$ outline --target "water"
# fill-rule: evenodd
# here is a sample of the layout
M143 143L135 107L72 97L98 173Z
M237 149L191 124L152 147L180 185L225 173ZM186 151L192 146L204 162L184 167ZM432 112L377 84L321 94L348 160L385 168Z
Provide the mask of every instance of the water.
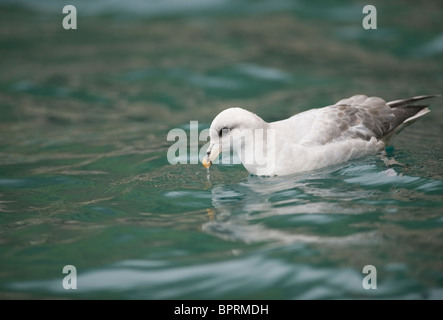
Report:
M374 2L378 12L378 30L361 29L362 6L338 0L325 6L304 1L193 1L185 5L172 1L77 1L78 30L63 31L61 8L56 1L48 1L0 1L0 298L222 299L338 299L361 298L443 299L443 176L441 166L443 159L443 111L441 98L430 101L432 112L397 136L388 156L403 165L388 166L376 155L303 174L269 178L250 176L241 165L213 165L209 172L199 164L170 165L165 155L173 142L166 140L168 131L177 127L189 131L190 121L199 121L199 130L207 128L215 115L228 106L243 106L271 122L313 107L320 107L357 93L380 96L389 100L424 94L442 93L443 71L441 5L430 1L417 6L406 6L401 2ZM77 290L63 290L64 265L75 265L78 274ZM374 265L377 270L377 290L365 290L362 285L364 265Z

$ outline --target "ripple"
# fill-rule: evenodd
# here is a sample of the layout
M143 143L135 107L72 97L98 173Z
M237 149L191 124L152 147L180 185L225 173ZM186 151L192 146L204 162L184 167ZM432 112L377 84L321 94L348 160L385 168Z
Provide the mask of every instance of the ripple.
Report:
M443 34L441 34L421 47L417 49L414 49L413 53L426 57L442 54L443 52Z
M295 243L317 243L331 245L339 245L352 243L355 244L374 243L379 242L380 238L376 233L371 232L354 234L347 236L336 236L338 237L307 234L293 232L289 232L256 224L250 225L242 223L237 220L230 221L214 221L208 222L202 225L203 231L228 241L238 241L246 243L267 243L265 242L290 244Z
M369 297L400 296L403 292L413 289L417 284L413 281L396 278L397 272L391 271L378 281L377 290L365 290L362 286L363 275L359 269L348 267L340 268L324 267L320 265L301 263L289 263L283 259L272 257L276 250L272 250L250 255L242 255L226 260L188 265L174 265L162 260L124 260L102 267L85 270L77 269L77 290L64 290L62 286L62 277L45 280L11 282L6 286L11 290L25 292L46 292L65 297L80 297L97 296L106 292L105 296L112 296L117 293L131 299L209 299L221 297L235 299L260 297L264 292L272 292L278 283L280 290L291 292L291 299L333 299L348 297ZM429 291L433 298L441 296L441 289L433 288ZM275 291L274 295L268 296L279 299L282 295L282 291ZM304 249L300 246L294 253Z
M259 79L273 81L288 81L293 77L289 73L273 68L267 67L251 64L242 64L237 66L237 70L242 73L249 76Z
M16 189L14 188L40 188L49 186L54 185L61 185L65 184L74 185L80 185L85 183L81 181L62 176L57 176L53 177L38 177L15 179L0 179L0 186Z
M193 298L211 298L219 296L244 297L252 296L268 288L272 288L275 283L286 283L285 287L292 290L294 297L303 296L303 288L311 284L325 281L330 277L339 277L334 281L329 282L330 290L335 292L334 296L341 296L344 291L351 290L362 293L361 280L358 276L348 277L354 272L346 270L337 273L331 269L304 265L293 266L276 259L266 259L262 256L244 256L239 258L219 262L188 266L182 266L170 267L162 261L122 261L109 266L93 270L85 271L77 270L77 290L73 291L64 290L62 286L62 279L53 279L37 281L24 281L11 283L8 287L13 290L22 291L38 291L50 292L64 295L87 296L91 294L102 292L131 292L130 298L156 299ZM341 289L344 279L347 287ZM322 295L316 295L311 298L320 298Z
M188 0L185 2L178 0L147 1L139 0L127 0L124 5L119 1L109 0L91 1L73 1L72 4L77 6L86 16L94 16L106 14L117 14L120 16L127 14L134 16L152 17L177 15L181 16L186 15L194 15L197 13L214 14L222 12L249 13L281 11L279 10L290 9L294 7L294 2L289 0L276 0L271 2L264 0L255 1L253 8L250 8L250 3L246 0ZM3 4L14 3L20 3L28 8L36 11L48 13L49 12L58 13L59 4L57 0L44 0L36 2L31 0L3 0Z
M345 179L344 181L348 183L355 183L368 186L379 185L393 184L397 185L402 184L408 185L421 179L418 177L405 176L393 175L391 170L390 172L382 171L384 172L376 172L368 173L364 175L352 178Z
M235 79L217 76L199 75L192 75L188 78L190 82L197 86L211 88L216 88L234 90L238 90L243 87L243 83Z

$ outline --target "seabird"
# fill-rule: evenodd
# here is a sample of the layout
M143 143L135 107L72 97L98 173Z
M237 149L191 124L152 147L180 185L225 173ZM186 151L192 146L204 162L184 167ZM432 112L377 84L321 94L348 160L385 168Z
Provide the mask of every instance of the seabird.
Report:
M293 174L312 170L336 164L367 155L376 153L384 149L392 137L409 125L430 111L426 104L416 104L419 101L437 96L435 95L416 96L416 97L388 102L378 97L368 97L364 95L355 95L347 99L343 99L332 105L299 113L287 119L268 123L255 114L242 108L230 108L223 111L216 116L210 127L210 144L202 163L205 167L209 168L214 160L218 158L220 153L232 150L237 153L243 165L251 174L268 176Z

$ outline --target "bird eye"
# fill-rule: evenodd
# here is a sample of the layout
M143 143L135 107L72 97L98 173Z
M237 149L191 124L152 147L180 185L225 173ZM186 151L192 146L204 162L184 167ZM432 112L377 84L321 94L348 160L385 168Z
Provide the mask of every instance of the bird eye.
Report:
M222 136L222 134L226 134L230 132L231 129L230 129L226 127L222 127L224 128L220 129L219 134L219 136Z

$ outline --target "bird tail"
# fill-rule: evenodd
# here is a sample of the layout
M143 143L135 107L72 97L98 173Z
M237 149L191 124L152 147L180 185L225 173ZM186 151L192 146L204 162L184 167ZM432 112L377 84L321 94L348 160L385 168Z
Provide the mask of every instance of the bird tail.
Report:
M419 118L426 114L430 111L427 104L414 104L418 101L440 96L441 95L425 95L421 96L417 96L412 98L392 101L386 104L391 107L391 110L395 117L394 121L391 124L391 128L382 138L383 141L387 142L393 137L406 127L414 122Z

